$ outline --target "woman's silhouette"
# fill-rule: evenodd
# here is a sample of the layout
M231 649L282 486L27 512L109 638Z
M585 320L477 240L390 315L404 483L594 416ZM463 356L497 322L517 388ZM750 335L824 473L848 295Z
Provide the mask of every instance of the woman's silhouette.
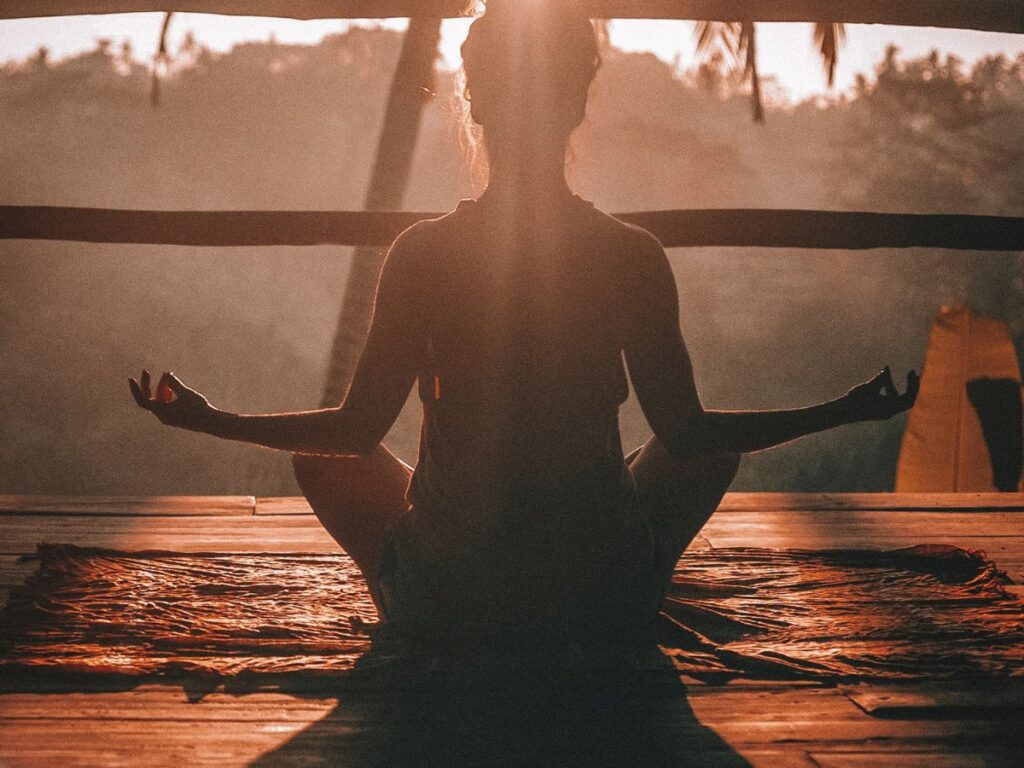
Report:
M489 167L489 184L479 200L464 200L448 215L410 227L393 244L380 278L372 327L348 394L339 407L298 413L242 415L224 412L166 372L152 394L148 371L130 385L136 401L168 425L293 452L297 480L322 523L360 567L385 620L399 633L447 643L493 637L628 645L647 636L672 570L681 554L714 511L737 469L740 455L853 421L887 418L912 406L918 381L911 371L906 394L898 394L887 370L835 400L797 410L750 412L709 411L702 408L680 327L676 286L666 255L653 235L608 216L570 192L563 175L567 141L584 116L588 90L600 61L593 25L572 2L490 0L486 13L474 22L462 50L472 118L482 129ZM416 382L424 411L419 454L414 472L380 444ZM625 368L655 436L625 459L619 438L618 409L628 390Z

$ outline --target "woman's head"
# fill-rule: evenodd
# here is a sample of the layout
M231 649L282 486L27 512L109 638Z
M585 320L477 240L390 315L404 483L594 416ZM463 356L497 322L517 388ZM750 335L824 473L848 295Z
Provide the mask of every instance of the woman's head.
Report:
M584 117L588 90L600 62L597 38L593 26L577 0L487 0L485 13L472 24L462 50L465 79L465 95L468 100L473 121L483 128L489 149L493 150L495 143L540 145L564 142Z

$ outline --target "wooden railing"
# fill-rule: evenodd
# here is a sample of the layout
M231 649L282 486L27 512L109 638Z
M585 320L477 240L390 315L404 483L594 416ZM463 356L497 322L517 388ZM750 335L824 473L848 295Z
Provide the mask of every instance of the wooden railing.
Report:
M84 242L194 246L303 246L325 244L360 246L386 246L405 228L422 219L436 217L438 213L366 211L155 211L37 206L0 206L0 239L62 240ZM667 247L723 246L832 249L908 248L913 247L997 251L1024 251L1024 218L941 214L910 214L773 209L701 209L630 212L615 215L620 219L646 228Z
M438 214L409 212L221 211L152 211L36 206L0 206L0 239L36 239L93 242L206 246L310 245L384 246L412 223ZM1024 251L1024 219L1011 217L751 209L711 209L632 212L618 215L653 232L666 247L713 246L849 249L924 247L966 250ZM627 18L834 22L943 27L1024 33L1024 2L1012 0L583 0L595 18ZM171 11L309 19L320 18L444 17L464 15L468 0L0 0L0 19L155 11Z

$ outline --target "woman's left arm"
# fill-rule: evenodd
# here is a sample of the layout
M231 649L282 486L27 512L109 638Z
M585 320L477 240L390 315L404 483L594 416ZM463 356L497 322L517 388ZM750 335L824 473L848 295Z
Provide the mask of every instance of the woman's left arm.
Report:
M137 405L152 412L164 424L219 437L297 453L333 455L358 455L372 452L389 430L406 400L416 376L417 353L420 343L422 318L418 317L417 291L422 290L412 265L418 260L411 230L407 231L393 245L388 255L378 284L373 319L365 346L345 400L337 407L298 412L256 415L232 413L214 408L203 395L185 385L171 373L163 374L155 392L150 392L149 371L143 371L141 378L128 380Z

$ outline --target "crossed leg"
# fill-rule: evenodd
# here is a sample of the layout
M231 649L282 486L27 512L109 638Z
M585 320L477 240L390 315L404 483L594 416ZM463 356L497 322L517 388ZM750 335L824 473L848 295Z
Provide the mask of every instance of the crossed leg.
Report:
M293 466L297 482L319 520L327 531L352 558L361 571L375 602L378 594L378 579L386 534L393 521L408 508L404 496L413 470L381 444L367 456L324 456L297 454L293 455Z
M295 454L292 463L298 484L325 529L353 559L361 571L375 600L378 593L378 579L386 534L396 517L406 511L405 492L413 470L382 445L369 455L336 457ZM657 438L653 438L626 458L637 485L642 505L652 521L662 592L667 588L676 564L684 551L715 511L739 467L739 454L710 454L680 458L672 456Z
M662 595L668 587L676 565L682 554L716 510L739 467L740 455L716 453L683 457L673 457L655 436L627 457L627 463L636 483L641 504L652 522Z

